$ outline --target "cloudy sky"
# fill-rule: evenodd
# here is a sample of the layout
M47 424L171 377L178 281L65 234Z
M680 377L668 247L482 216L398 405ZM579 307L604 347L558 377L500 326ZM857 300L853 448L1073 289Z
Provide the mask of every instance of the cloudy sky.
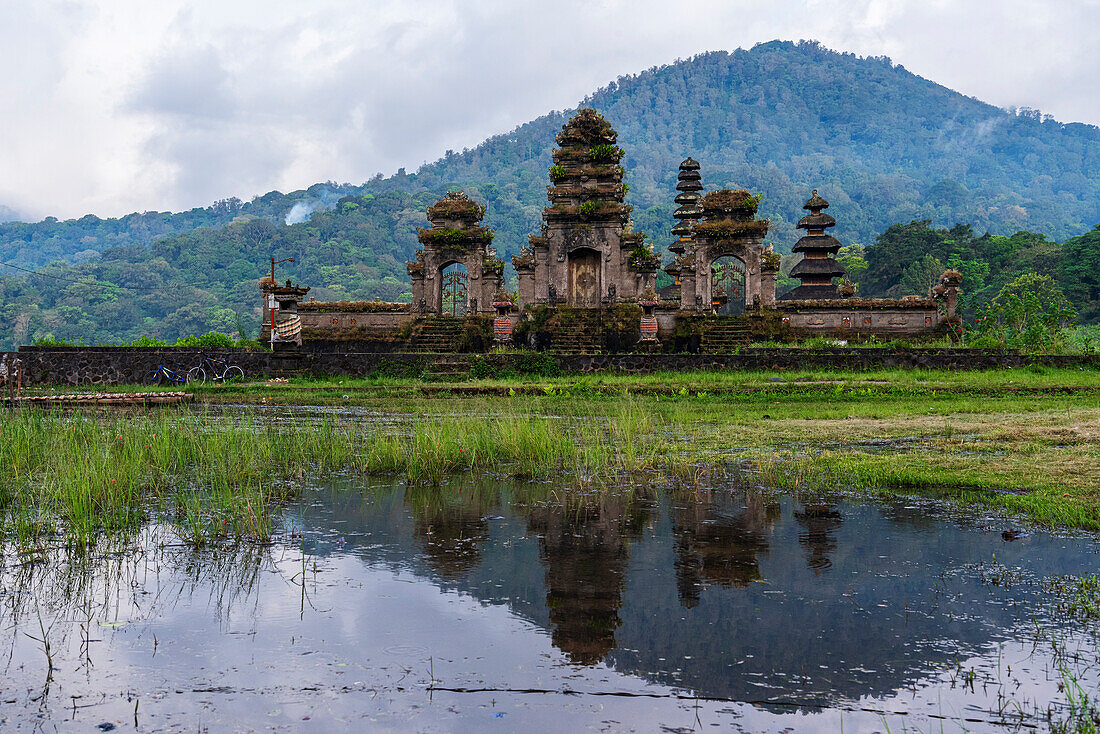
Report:
M246 199L275 188L287 191L325 180L360 183L375 173L415 168L450 148L459 150L551 110L566 108L615 77L710 50L747 48L760 41L816 39L832 49L889 57L915 73L996 105L1035 107L1062 120L1100 124L1096 39L1100 33L1100 0L767 0L664 0L591 0L554 2L501 0L0 0L0 96L0 204L29 217L117 216L131 211L185 209L233 195Z

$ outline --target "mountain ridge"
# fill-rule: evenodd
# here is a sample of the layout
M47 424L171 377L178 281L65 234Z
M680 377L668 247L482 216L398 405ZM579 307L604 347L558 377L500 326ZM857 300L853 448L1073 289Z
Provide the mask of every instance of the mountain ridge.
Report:
M1100 215L1100 128L1080 123L1063 124L1032 110L1007 111L926 80L885 59L835 52L813 42L772 41L746 50L710 52L619 78L580 101L599 110L619 133L635 225L661 250L670 243L676 167L688 154L700 161L705 188L746 188L764 195L759 214L772 220L768 241L787 253L799 236L794 226L812 188L831 202L841 243L869 245L895 224L924 220L945 231L960 221L999 236L1029 230L1060 239L1091 233ZM375 177L359 185L328 182L286 194L274 190L245 203L232 198L179 214L145 213L108 221L90 215L77 220L0 224L0 260L31 268L62 259L79 264L50 266L51 275L128 285L193 288L191 302L172 297L169 303L134 295L108 308L94 298L46 289L47 277L0 278L0 303L10 303L19 332L0 333L3 343L44 333L74 335L78 323L88 339L129 338L145 333L166 337L209 329L231 330L232 314L255 314L255 281L270 255L297 258L283 273L312 287L317 298L407 298L404 264L418 247L414 228L425 225L424 207L452 188L461 188L487 206L485 224L497 231L494 244L503 256L516 254L539 229L555 136L571 111L554 111L407 173Z

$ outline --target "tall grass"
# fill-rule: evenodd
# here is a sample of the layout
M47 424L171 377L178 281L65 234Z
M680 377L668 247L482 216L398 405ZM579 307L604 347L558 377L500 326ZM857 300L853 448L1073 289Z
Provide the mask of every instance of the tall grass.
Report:
M421 420L402 430L361 426L355 422L273 423L251 416L213 418L202 415L169 413L131 418L29 411L8 415L0 424L0 529L26 542L58 528L80 544L88 542L101 532L137 527L154 511L171 514L183 538L198 544L223 535L269 537L274 507L296 495L302 480L341 470L403 475L409 482L438 484L457 472L489 469L521 477L550 477L565 473L591 476L649 468L655 461L648 416L630 404L606 421L515 414L484 418L449 417Z

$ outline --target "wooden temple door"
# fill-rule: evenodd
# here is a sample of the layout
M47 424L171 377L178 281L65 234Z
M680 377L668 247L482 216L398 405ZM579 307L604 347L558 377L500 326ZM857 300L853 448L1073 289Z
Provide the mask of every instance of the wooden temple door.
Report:
M586 308L594 308L600 306L601 294L600 280L601 264L600 253L594 250L583 249L574 251L569 257L569 288L568 301L571 306Z

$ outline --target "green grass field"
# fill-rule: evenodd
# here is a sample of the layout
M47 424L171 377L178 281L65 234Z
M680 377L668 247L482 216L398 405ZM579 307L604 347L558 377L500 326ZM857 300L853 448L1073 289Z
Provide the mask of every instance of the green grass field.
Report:
M1100 530L1100 371L1032 368L981 372L878 371L855 373L816 371L609 375L432 383L430 396L416 380L311 380L192 388L211 408L163 409L147 414L87 414L25 410L6 413L0 423L0 509L4 534L29 542L55 531L83 543L104 530L132 528L154 515L171 519L186 540L197 543L224 536L266 538L274 511L311 478L334 472L399 475L414 483L434 483L460 472L485 472L611 486L617 477L688 480L717 469L753 472L754 482L783 488L832 487L870 492L932 492L956 501L1003 508L1048 525ZM341 405L356 409L321 422L271 420L286 412L278 406ZM361 421L363 411L388 418L381 423Z

